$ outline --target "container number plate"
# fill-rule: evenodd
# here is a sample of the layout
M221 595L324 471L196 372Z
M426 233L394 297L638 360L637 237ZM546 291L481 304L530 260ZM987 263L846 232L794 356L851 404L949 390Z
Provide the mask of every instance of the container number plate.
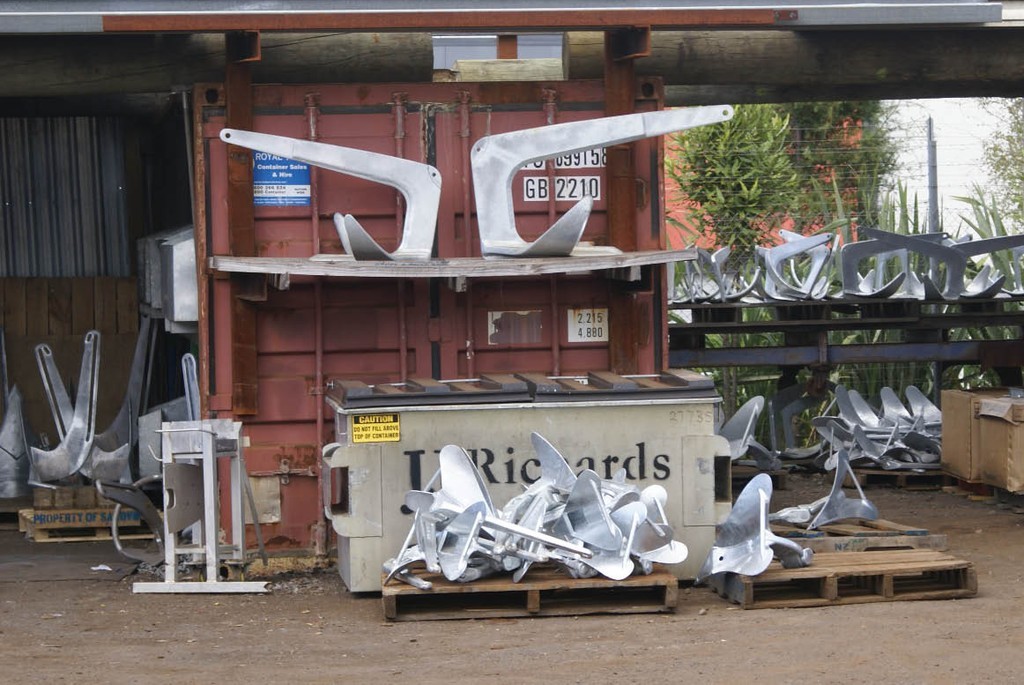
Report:
M568 343L603 342L607 342L609 338L608 313L607 308L588 308L586 309L568 309L567 333Z
M401 438L399 414L394 413L387 414L365 414L352 416L352 443L398 442Z
M590 196L596 201L601 200L601 176L556 176L552 180L555 190L555 200L560 201L577 201ZM549 178L542 176L526 176L523 180L523 201L547 201L550 195Z
M598 168L606 166L606 152L604 148L591 148L557 157L553 161L553 166L557 169ZM526 165L522 168L531 169L544 169L546 165L545 160L541 160Z

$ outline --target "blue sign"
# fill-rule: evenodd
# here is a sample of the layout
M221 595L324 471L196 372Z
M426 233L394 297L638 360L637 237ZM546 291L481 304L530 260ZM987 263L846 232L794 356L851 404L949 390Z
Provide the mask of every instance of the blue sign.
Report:
M310 173L308 164L287 159L263 152L253 152L254 163L253 184L254 204L265 206L308 206L310 202Z

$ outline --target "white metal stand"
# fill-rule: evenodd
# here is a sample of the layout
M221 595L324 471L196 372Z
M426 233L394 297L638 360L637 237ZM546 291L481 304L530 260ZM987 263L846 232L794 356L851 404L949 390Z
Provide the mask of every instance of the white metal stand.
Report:
M162 449L164 468L164 502L165 580L161 582L138 582L133 584L133 593L263 593L267 591L265 581L240 581L222 580L222 571L227 564L242 565L246 562L245 533L245 517L242 498L245 473L242 453L241 422L220 419L162 423ZM229 459L231 501L230 506L231 545L220 544L220 512L218 470L218 459ZM188 563L204 566L205 581L178 580L177 567L183 559ZM185 544L179 537L186 528L192 532L192 542ZM201 470L201 493L198 485L197 472Z

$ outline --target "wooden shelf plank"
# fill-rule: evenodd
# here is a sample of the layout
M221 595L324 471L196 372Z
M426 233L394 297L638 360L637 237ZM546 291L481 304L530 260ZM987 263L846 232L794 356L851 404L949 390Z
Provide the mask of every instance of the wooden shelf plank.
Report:
M357 261L344 255L322 255L308 258L213 256L208 261L211 270L226 273L253 273L274 275L389 278L466 278L531 276L616 269L625 269L694 259L696 253L691 248L682 250L650 251L623 253L592 253L585 251L568 258L526 258L492 259L470 258L435 259L420 261Z

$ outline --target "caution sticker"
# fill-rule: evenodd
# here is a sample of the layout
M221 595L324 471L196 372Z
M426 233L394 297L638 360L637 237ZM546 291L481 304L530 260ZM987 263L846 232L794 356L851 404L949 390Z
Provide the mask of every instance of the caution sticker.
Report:
M401 441L399 414L390 414L365 414L352 416L352 443L391 442Z

